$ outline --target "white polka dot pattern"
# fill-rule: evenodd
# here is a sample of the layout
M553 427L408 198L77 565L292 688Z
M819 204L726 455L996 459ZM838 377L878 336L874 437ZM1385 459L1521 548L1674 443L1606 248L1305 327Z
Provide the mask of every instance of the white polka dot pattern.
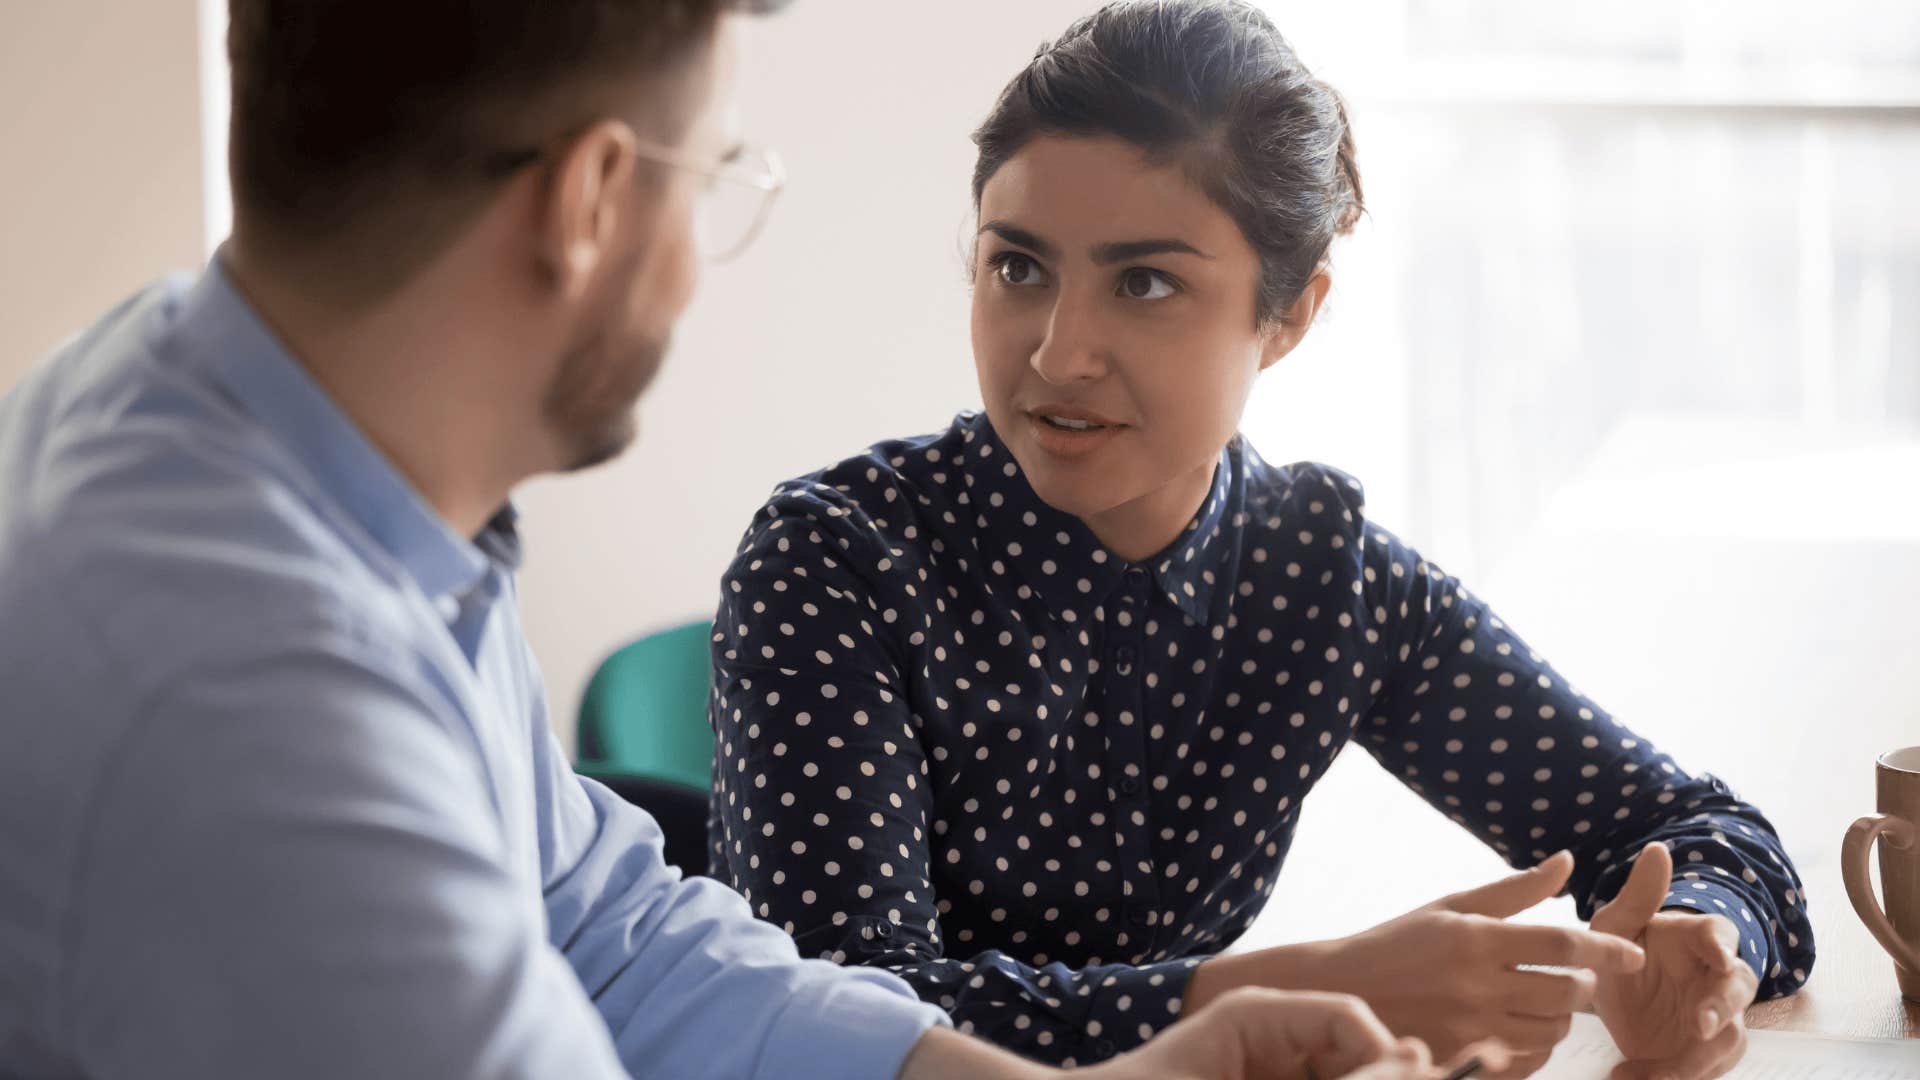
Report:
M1088 1062L1136 1045L1176 1018L1190 968L1239 936L1266 900L1288 850L1301 800L1351 738L1429 802L1521 867L1566 846L1579 857L1572 890L1585 917L1624 881L1625 853L1664 839L1678 862L1671 904L1728 915L1768 994L1796 987L1812 960L1799 883L1765 820L1712 776L1692 777L1580 694L1469 592L1363 516L1359 484L1322 465L1269 466L1238 438L1224 453L1211 494L1182 537L1158 558L1131 565L1103 550L1081 522L1040 502L983 417L964 413L945 434L893 443L777 489L725 578L715 630L714 871L814 955L894 970L972 1031L1042 1060Z

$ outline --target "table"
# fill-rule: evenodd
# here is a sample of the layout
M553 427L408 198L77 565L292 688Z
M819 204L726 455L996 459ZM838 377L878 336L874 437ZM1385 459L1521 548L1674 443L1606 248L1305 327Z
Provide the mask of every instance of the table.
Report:
M1837 837L1826 857L1800 861L1800 869L1812 895L1819 898L1812 912L1817 948L1817 966L1807 987L1791 997L1757 1004L1748 1010L1747 1023L1751 1029L1795 1031L1844 1036L1920 1039L1920 1005L1902 999L1895 984L1893 961L1861 924L1846 899L1840 878Z
M1838 859L1842 834L1855 817L1873 810L1873 762L1879 752L1920 742L1920 480L1920 443L1853 433L1810 437L1800 430L1690 418L1651 418L1625 426L1604 446L1579 481L1562 491L1510 559L1477 589L1532 644L1586 691L1693 771L1714 771L1770 817L1803 876L1818 950L1810 984L1796 996L1752 1007L1751 1027L1849 1036L1920 1038L1920 1006L1900 998L1891 959L1860 924L1842 886ZM1300 831L1271 903L1234 950L1348 934L1506 872L1504 863L1389 777L1356 745L1342 756L1303 807ZM1561 899L1528 914L1533 921L1573 924L1572 901ZM1374 838L1355 837L1356 822L1370 822Z

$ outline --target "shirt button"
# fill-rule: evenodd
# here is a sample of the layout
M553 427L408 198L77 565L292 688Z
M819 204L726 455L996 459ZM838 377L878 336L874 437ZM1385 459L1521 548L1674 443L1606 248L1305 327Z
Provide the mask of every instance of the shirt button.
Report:
M1120 664L1130 664L1136 659L1137 651L1132 645L1121 645L1115 651L1115 659Z
M876 936L883 939L890 938L893 933L893 928L890 922L884 921L877 924L875 931Z
M1127 775L1122 778L1119 785L1119 791L1123 796L1132 797L1140 791L1140 782L1135 776Z
M1129 912L1129 920L1136 926L1144 928L1149 925L1149 914L1145 909L1139 908L1135 908Z
M1091 1046L1092 1055L1097 1059L1103 1060L1114 1056L1117 1050L1116 1045L1110 1040L1103 1037L1096 1040Z

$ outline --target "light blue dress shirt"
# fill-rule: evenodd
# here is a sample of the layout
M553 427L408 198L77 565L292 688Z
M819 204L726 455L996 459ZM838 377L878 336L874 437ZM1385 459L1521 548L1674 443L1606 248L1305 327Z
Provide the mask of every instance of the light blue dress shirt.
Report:
M172 280L141 293L61 350L0 403L0 1075L115 1077L890 1077L938 1014L889 974L798 959L793 942L722 885L666 868L656 823L597 784L576 779L549 729L540 681L518 620L513 572L520 553L509 508L472 542L451 531L283 349L215 263L198 281Z

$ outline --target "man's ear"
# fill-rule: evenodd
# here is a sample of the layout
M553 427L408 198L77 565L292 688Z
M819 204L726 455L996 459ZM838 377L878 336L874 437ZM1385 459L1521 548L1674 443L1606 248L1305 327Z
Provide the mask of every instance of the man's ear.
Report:
M571 300L583 295L605 261L623 224L622 215L634 212L634 173L638 163L637 138L632 129L622 121L607 118L578 133L560 148L542 204L541 256L551 270L561 295Z
M1326 270L1319 270L1308 281L1298 297L1267 334L1262 346L1260 370L1265 371L1294 349L1305 336L1330 288L1330 276Z

